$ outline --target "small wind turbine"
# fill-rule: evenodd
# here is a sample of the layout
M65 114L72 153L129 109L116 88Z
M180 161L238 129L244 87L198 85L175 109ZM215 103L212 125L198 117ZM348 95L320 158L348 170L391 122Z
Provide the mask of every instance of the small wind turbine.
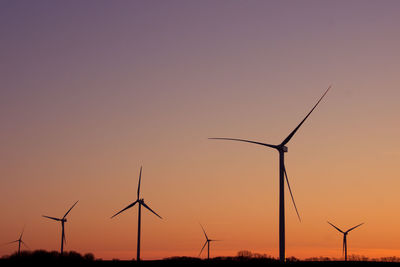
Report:
M67 221L66 217L72 209L78 202L77 200L73 205L65 214L62 218L48 217L50 216L41 215L44 217L53 220L62 222L61 223L62 228L61 239L61 248L60 252L62 256L63 252L63 248L65 242L66 243L64 228L64 225Z
M144 199L140 199L140 188L141 180L142 168L141 166L140 170L138 186L137 195L137 200L129 205L125 208L114 215L110 218L113 218L124 211L132 207L137 203L139 204L138 207L138 224L137 243L137 261L140 261L140 247L141 227L141 206L143 206L151 212L161 219L162 219L162 217L152 210L149 206L145 204Z
M28 247L26 243L22 240L23 232L24 234L24 228L20 235L19 239L5 244L10 244L18 242L18 256L20 256L21 248L21 244L26 245L24 246Z
M364 224L365 223L362 223L347 230L348 231L343 231L328 221L329 224L341 233L343 234L343 253L345 256L345 261L347 261L347 234L351 231L360 226Z
M299 220L301 220L294 199L290 186L286 170L284 160L284 153L288 152L286 145L291 139L317 106L330 89L331 87L330 85L328 88L311 110L299 124L280 144L276 145L269 144L253 141L241 139L229 138L210 138L208 139L227 140L245 142L259 145L269 147L275 149L279 152L279 253L280 261L283 262L285 261L285 213L284 188L285 178L287 183L290 194Z
M202 225L200 224L201 227L205 236L206 240L206 241L199 254L199 257L207 244L207 258L209 261L210 257L210 243L214 241L219 241L221 240L217 240L209 239Z

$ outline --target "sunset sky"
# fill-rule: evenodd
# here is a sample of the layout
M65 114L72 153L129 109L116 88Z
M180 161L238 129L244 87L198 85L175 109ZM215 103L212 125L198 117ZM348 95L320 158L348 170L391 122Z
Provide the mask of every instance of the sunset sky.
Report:
M302 221L298 220L286 190L286 255L302 258L317 256L341 257L342 236L327 224L327 220L344 229L366 222L347 236L349 253L371 257L400 256L400 151L400 87L400 1L184 1L23 1L1 0L0 5L0 244L16 240L25 224L24 241L33 249L59 250L61 225L40 216L62 217L75 201L80 201L69 215L66 225L66 250L94 253L96 257L106 259L131 259L136 257L137 206L114 218L110 217L136 199L139 170L143 166L141 193L147 204L165 219L161 220L146 210L142 211L142 259L159 259L172 256L197 256L205 240L199 222L204 226L209 237L224 240L211 244L211 256L232 256L242 249L278 257L278 153L270 149L243 143L209 140L208 137L234 137L278 144L294 129L330 84L331 90L287 146L286 167ZM0 246L0 256L16 252L17 244Z

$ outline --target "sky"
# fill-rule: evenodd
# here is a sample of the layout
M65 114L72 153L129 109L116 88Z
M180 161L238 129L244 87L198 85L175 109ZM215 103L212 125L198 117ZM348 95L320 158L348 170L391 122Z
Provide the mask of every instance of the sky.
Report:
M286 189L286 255L303 259L315 256L341 257L342 236L326 222L329 221L344 229L366 222L348 235L348 253L371 257L400 256L399 175L399 115L400 22L398 1L124 1L21 1L1 0L0 5L0 212L0 244L16 240L25 226L23 239L31 249L59 250L61 225L40 216L60 217L79 199L66 224L66 249L86 253L91 252L103 259L131 259L136 257L137 207L133 208L110 220L112 215L135 200L140 167L143 166L141 194L149 206L162 216L161 220L146 210L142 210L142 259L159 259L174 256L197 256L205 240L199 222L211 238L224 240L211 245L211 256L233 256L242 249L278 257L278 154L273 150L249 144L208 140L209 137L234 137L278 144L294 129L330 85L332 89L288 144L286 167L302 221L299 222ZM14 244L0 246L0 255L12 254L18 247Z

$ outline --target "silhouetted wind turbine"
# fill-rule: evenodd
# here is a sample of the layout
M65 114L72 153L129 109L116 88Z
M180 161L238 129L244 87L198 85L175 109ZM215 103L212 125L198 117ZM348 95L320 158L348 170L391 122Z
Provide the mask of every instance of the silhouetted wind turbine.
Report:
M221 240L217 240L209 239L202 225L200 224L201 227L205 236L206 240L206 241L199 254L199 257L207 244L207 258L209 261L210 257L210 243L214 241L219 241Z
M364 224L365 223L362 223L347 230L348 231L343 231L328 221L329 224L337 230L343 234L343 253L345 256L345 261L347 261L347 234L351 231L360 226Z
M141 227L141 206L143 206L146 208L161 219L163 218L160 216L147 205L145 204L144 199L140 199L140 188L141 180L142 168L141 166L140 170L138 186L137 195L137 200L129 205L125 208L114 215L110 218L113 218L124 211L132 207L137 203L139 204L138 207L138 225L137 244L137 261L140 261L140 247Z
M65 242L66 243L64 228L64 225L67 221L66 217L72 209L78 202L77 200L73 205L65 214L62 218L49 217L49 216L42 215L43 217L48 218L52 220L59 221L61 222L62 229L61 238L61 248L60 252L62 256L63 252L63 248Z
M26 243L22 240L23 232L24 234L24 228L20 235L19 239L5 244L10 244L18 242L18 257L20 254L21 248L21 244L26 245L24 246L28 247Z
M269 147L275 149L279 152L279 253L280 261L283 262L285 261L285 218L284 195L284 185L285 177L288 187L298 218L301 221L294 199L290 186L284 163L284 153L288 152L288 148L285 146L291 139L309 116L317 106L330 89L331 87L330 85L322 96L307 115L291 133L283 140L281 144L277 145L268 144L259 142L241 139L229 138L210 138L208 139L227 140L245 142L264 146Z

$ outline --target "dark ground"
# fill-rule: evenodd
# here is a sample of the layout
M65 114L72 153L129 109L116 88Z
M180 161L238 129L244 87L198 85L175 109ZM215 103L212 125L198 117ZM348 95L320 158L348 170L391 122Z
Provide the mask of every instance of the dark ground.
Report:
M342 266L400 266L400 258L396 257L382 258L378 261L350 261L346 262L340 261L334 261L328 258L312 258L326 261L302 261L295 258L288 258L286 262L282 264L277 260L266 255L261 256L245 251L241 254L247 256L228 257L214 258L209 260L197 258L185 257L175 257L161 260L145 261L137 262L132 260L128 261L116 260L106 261L95 259L94 255L90 253L82 255L73 251L66 252L61 256L59 252L54 251L37 250L33 251L23 251L20 256L16 253L0 258L0 267L9 266L100 266L98 267L118 266L169 267L184 267L188 266L193 267L198 266L203 267L225 266L230 267L255 266L253 267L264 266L281 266L298 267L309 266L314 267L325 266L329 267ZM369 259L360 257L359 257L356 259ZM385 262L381 260L390 261Z
M100 266L142 266L149 267L156 266L154 267L187 266L226 266L230 267L253 266L281 266L283 265L292 267L301 266L316 266L314 267L323 266L333 267L338 266L400 266L400 262L383 262L361 261L350 261L346 262L340 261L305 261L287 262L282 264L277 261L268 259L220 259L204 260L188 258L189 259L181 258L179 259L168 260L146 261L139 262L133 261L107 261L75 260L65 259L63 260L59 259L47 260L29 259L0 259L0 266L51 266Z

